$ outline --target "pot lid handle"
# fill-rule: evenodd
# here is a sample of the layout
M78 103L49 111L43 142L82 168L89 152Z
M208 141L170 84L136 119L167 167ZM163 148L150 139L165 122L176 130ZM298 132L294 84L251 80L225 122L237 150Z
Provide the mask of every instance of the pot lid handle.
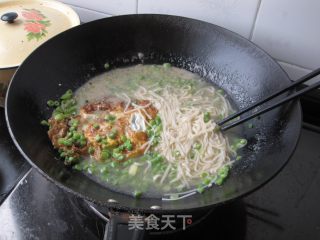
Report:
M13 23L14 21L18 16L19 15L15 12L8 12L6 13L1 16L1 20L4 21L5 21L9 23Z

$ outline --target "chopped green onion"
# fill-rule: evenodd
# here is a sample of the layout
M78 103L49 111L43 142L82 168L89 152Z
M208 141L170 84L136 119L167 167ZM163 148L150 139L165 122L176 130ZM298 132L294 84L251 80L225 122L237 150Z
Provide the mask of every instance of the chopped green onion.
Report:
M71 132L69 131L66 136L68 138L74 137L73 136L73 132Z
M63 120L65 118L64 114L60 113L59 113L55 115L54 114L54 119L58 121Z
M110 163L110 166L113 168L115 168L117 164L113 161Z
M228 174L229 170L229 166L225 166L221 168L218 170L218 175L221 177L226 177Z
M180 157L181 155L181 153L177 150L175 150L174 155L176 157Z
M75 119L72 119L69 121L69 125L75 127L77 127L79 123L79 121Z
M156 125L160 125L162 123L161 119L159 115L158 114L155 118L155 123Z
M130 140L131 139L127 139L124 143L123 145L124 145L126 149L130 151L131 149L132 151L132 144Z
M102 138L100 135L96 135L95 137L95 141L100 142L101 142Z
M104 174L108 172L108 170L107 166L103 166L100 170L100 173Z
M204 113L204 122L206 123L210 121L211 120L211 116L209 112L205 112L207 113Z
M214 132L218 132L220 130L220 126L218 125L216 125L214 129Z
M208 177L209 174L207 172L203 172L201 175L201 178L205 178Z
M164 63L163 66L165 68L170 68L171 66L171 64L169 63Z
M60 104L60 102L58 101L54 101L54 106L58 107Z
M74 131L72 138L74 140L79 140L81 137L81 133L75 132Z
M220 186L220 184L221 186L224 180L223 178L218 178L215 180L215 184Z
M134 163L130 166L130 167L128 171L129 175L134 176L135 176L138 170L138 165Z
M204 178L202 182L204 185L209 185L211 183L211 179L207 178Z
M69 91L65 91L67 92L63 94L60 98L62 100L68 100L72 98L73 97L73 93L72 90L67 90Z
M93 128L96 129L96 130L100 128L100 125L96 123L94 125L93 123Z
M84 147L87 143L86 139L80 139L79 143L80 147Z
M72 144L73 144L71 139L59 138L58 141L59 144L66 146L72 146Z
M101 158L102 160L106 160L110 158L111 157L111 153L107 150L103 150L101 153Z
M87 168L87 172L90 174L93 174L95 171L95 167L94 166L90 166Z
M83 168L81 164L76 164L72 167L75 169L80 171L84 169Z
M246 144L247 142L247 140L245 139L241 139L240 142L242 144Z
M199 143L195 143L193 147L195 148L193 149L200 150L201 148L201 144Z
M215 180L215 184L217 185L221 185L223 183L227 176L228 176L230 167L229 166L225 166L221 168L218 171L217 176Z
M113 157L118 160L123 160L124 158L124 156L120 153L117 151L113 151L112 156Z
M43 120L39 123L44 126L49 126L49 125L48 121L44 120Z
M239 149L243 147L247 144L247 140L245 139L240 139L238 140L234 143L231 145L231 148L236 151Z
M197 190L200 194L204 192L205 188L205 186L199 186L197 189Z
M134 197L137 198L141 197L142 193L141 191L137 191L137 190L133 192Z
M104 67L106 70L110 68L110 64L109 63L106 63L105 62Z
M111 122L115 120L116 118L116 116L109 114L108 113L105 117L105 120L109 122Z
M68 155L67 154L66 152L61 152L60 155L60 157L64 157Z
M107 136L111 139L115 139L117 135L117 129L113 129L109 135Z
M94 155L95 149L94 148L90 146L88 149L88 153L92 155L93 153Z
M48 99L47 104L49 107L54 107L55 105L55 101L51 100L49 100Z
M70 165L76 163L78 160L78 158L72 156L65 158L64 164L65 163L66 165Z
M117 147L119 148L114 148L113 151L115 154L118 154L123 150L122 146Z

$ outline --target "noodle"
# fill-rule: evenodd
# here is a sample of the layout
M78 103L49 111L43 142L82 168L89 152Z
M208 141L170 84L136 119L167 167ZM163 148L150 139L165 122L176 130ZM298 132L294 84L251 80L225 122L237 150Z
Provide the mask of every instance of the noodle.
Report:
M204 116L203 109L210 112L213 116L218 117L219 113L225 116L229 113L230 105L221 94L218 94L213 87L209 87L198 90L195 94L190 93L190 89L186 88L174 88L170 86L166 86L163 90L141 87L132 96L137 99L144 99L149 101L158 108L158 113L162 121L162 127L161 140L155 150L165 157L168 164L165 172L159 183L163 183L172 168L171 164L176 165L177 170L175 179L170 182L181 180L183 185L188 187L192 179L197 179L204 173L216 174L221 167L227 164L231 164L231 160L227 153L230 148L227 139L218 131L214 131L218 128L214 122L210 121L206 123L203 120ZM201 152L195 152L196 158L192 159L187 155L194 151L193 146L195 142L202 146ZM201 97L204 92L213 96L215 101L219 101L220 105L213 105L209 97ZM177 150L180 153L178 157L175 154ZM149 151L150 145L149 145L145 152ZM141 106L135 106L137 110Z

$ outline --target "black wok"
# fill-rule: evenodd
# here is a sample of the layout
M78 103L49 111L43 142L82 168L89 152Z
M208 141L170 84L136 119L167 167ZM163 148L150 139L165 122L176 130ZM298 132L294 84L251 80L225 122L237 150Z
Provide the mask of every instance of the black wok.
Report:
M254 129L243 126L243 135L249 142L244 150L243 158L235 164L226 182L220 187L215 186L201 194L197 194L181 200L173 201L161 201L161 199L144 198L138 199L110 190L80 173L64 166L63 162L57 158L57 153L50 144L45 128L40 126L40 121L49 117L52 113L46 106L47 99L56 99L68 89L76 89L92 77L105 71L104 65L107 61L112 68L139 63L158 63L169 62L173 65L199 74L210 82L224 89L237 108L245 107L258 100L289 84L290 80L281 67L268 55L254 44L234 33L215 25L182 17L159 15L127 15L98 20L66 31L43 44L28 57L17 71L9 87L6 100L6 118L11 135L17 147L28 161L47 178L67 191L98 205L122 211L138 211L144 213L151 213L194 211L211 207L238 198L255 190L276 175L286 163L293 152L298 140L301 124L301 109L298 101L292 102L265 114L253 120Z

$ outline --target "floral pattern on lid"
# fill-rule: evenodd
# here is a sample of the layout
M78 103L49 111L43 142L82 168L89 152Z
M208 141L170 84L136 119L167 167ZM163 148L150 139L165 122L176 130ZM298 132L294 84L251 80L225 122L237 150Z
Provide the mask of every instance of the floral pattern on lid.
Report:
M46 16L41 13L41 11L34 9L24 9L23 13L22 11L22 16L27 20L24 24L24 30L28 32L27 37L28 41L30 41L34 39L38 41L42 38L46 36L47 32L48 34L47 27L51 26L50 20L48 20Z

